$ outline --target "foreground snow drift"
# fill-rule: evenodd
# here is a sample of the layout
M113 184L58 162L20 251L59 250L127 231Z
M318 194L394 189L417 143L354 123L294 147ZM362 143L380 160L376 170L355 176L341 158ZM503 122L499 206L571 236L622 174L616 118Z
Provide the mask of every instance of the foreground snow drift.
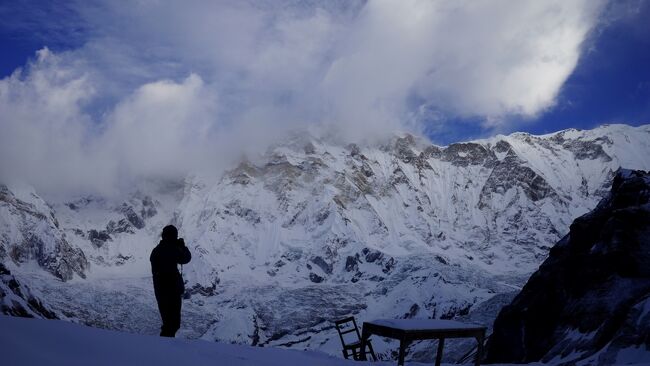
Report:
M124 366L135 365L139 366L146 365L179 365L276 366L299 365L322 366L359 365L355 362L333 357L316 351L300 351L272 348L255 347L211 342L199 340L173 339L119 332L93 328L58 320L45 320L4 316L0 315L0 362L4 365L81 365L85 366L118 365ZM395 360L371 363L378 366L395 365ZM407 363L411 365L425 365L420 363Z
M316 352L287 350L215 343L197 340L171 339L126 333L93 328L58 320L45 320L0 316L0 363L7 365L152 365L271 365L350 365L355 363Z
M255 347L211 342L200 340L173 339L127 333L88 327L64 321L14 317L0 315L0 364L5 365L64 365L68 366L81 365L85 366L118 365L124 366L135 365L139 366L146 365L179 365L276 366L298 365L323 366L354 365L360 364L353 361L334 357L315 351L301 351L264 347ZM395 360L371 363L378 366L395 365ZM411 365L425 365L420 363L407 363Z
M5 365L64 365L68 366L81 365L85 366L118 365L124 366L135 365L139 366L146 365L179 365L276 366L299 365L322 366L359 365L359 363L334 357L315 351L301 351L273 348L217 343L200 340L173 339L127 333L94 328L63 321L13 317L0 315L0 364ZM371 365L382 366L395 365L395 361L372 362ZM553 364L531 363L526 366L550 366ZM411 366L422 366L426 364L407 362ZM495 364L492 366L507 366L511 364ZM637 366L650 364L640 362Z

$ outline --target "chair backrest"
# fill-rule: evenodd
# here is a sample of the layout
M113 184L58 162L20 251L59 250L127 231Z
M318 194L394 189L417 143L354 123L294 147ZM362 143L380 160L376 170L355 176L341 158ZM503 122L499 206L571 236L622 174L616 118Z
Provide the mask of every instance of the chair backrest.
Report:
M361 338L361 336L356 323L354 317L348 317L346 318L335 321L335 325L341 340L342 345L345 346L348 344L345 340L344 334L356 333L356 339L353 341L359 341Z

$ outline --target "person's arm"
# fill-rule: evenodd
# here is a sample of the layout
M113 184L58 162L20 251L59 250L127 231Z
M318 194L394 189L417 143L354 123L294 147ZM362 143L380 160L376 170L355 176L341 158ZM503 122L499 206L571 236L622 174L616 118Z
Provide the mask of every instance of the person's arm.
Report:
M178 264L186 264L190 262L191 258L191 254L189 250L185 244L183 239L181 237L179 240L178 238L179 250L179 254L177 260Z
M155 247L152 251L150 255L151 270L153 275L157 274L154 272L159 269L159 254L157 248L159 247Z
M152 264L152 266L154 262L157 261L157 255L156 251L157 247L155 247L152 251L150 255L150 261Z

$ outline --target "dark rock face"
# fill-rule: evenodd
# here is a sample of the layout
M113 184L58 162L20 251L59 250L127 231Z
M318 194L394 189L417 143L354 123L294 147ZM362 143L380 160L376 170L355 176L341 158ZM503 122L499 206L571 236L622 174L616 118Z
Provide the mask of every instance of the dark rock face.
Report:
M128 205L124 204L121 209L122 213L124 214L126 218L135 228L140 229L144 228L145 224L144 220L139 216L131 206L126 206Z
M364 248L363 253L365 256L365 258L368 263L372 263L383 258L384 254L378 251L374 251L367 248Z
M570 229L570 233L551 249L549 257L510 304L502 309L494 324L494 332L487 345L487 362L514 363L540 361L545 362L557 357L567 364L573 364L578 360L590 359L593 364L606 365L615 364L618 351L630 347L650 348L650 244L650 174L646 172L619 170L614 180L610 195L602 200L593 211L575 220Z
M476 143L456 143L448 146L444 151L441 160L450 162L455 165L465 167L471 165L484 165L489 166L497 160L495 154L484 146Z
M103 246L106 241L108 241L112 240L112 239L108 233L108 232L104 230L100 231L94 229L90 229L88 233L88 238L95 246L99 247Z
M550 139L553 143L562 145L562 147L572 152L577 160L584 160L588 159L595 160L597 159L607 163L613 159L604 151L602 144L610 146L614 143L612 141L608 136L599 137L593 140L569 139L565 139L565 133L576 131L575 129L570 129L563 132L558 133Z
M317 256L311 259L311 261L318 266L327 274L331 274L333 269L333 266L325 261L322 257L318 256Z
M418 313L420 309L420 307L419 305L414 303L410 308L408 312L403 315L403 318L406 319L414 318Z
M134 199L129 202L124 202L117 210L124 215L124 219L120 219L117 223L111 221L108 223L106 231L109 233L122 233L124 232L133 233L134 229L143 229L146 225L146 219L153 217L157 214L156 203L150 196L145 196L140 198Z
M0 257L8 256L13 262L19 265L31 261L36 261L39 266L61 280L66 281L72 279L74 274L84 278L89 265L84 253L81 249L74 247L67 241L65 233L60 229L59 224L52 209L48 206L37 196L33 194L31 203L18 198L5 186L0 185L0 207L8 213L4 220L16 229L16 236L0 235Z
M208 297L216 295L217 292L216 287L217 283L216 282L209 286L202 286L198 283L185 291L189 293L189 294L194 295L196 294Z
M150 218L156 215L157 211L155 203L151 197L149 196L145 196L142 200L142 207L140 211L140 213L141 217L146 218Z
M133 228L129 222L125 219L121 219L117 222L113 221L114 220L109 221L109 222L106 227L106 231L108 234L123 233L133 233L135 232Z
M402 138L398 138L395 143L395 152L397 157L402 161L406 163L410 163L412 161L417 157L411 148L415 143L413 135L407 135Z
M309 278L311 282L316 283L320 283L324 281L324 278L312 272L309 274Z
M50 319L58 319L58 316L50 310L37 298L31 293L30 289L20 283L2 263L0 263L0 313L7 315L25 317L34 317Z
M358 270L358 266L359 260L357 257L349 256L346 259L346 261L345 268L347 272L357 271Z
M593 141L586 141L574 140L563 144L563 147L572 152L573 152L577 159L582 160L588 159L593 160L599 159L603 161L611 161L612 159L603 149L601 145Z
M242 218L252 224L256 224L260 223L261 219L259 214L253 210L249 208L243 207L240 200L233 200L226 205L223 214L228 215L233 215Z
M534 202L550 196L557 196L556 192L552 188L543 177L527 166L516 156L512 155L505 158L496 164L488 179L482 189L479 204L479 208L483 208L488 207L488 198L494 193L502 193L514 187L520 187L525 195Z

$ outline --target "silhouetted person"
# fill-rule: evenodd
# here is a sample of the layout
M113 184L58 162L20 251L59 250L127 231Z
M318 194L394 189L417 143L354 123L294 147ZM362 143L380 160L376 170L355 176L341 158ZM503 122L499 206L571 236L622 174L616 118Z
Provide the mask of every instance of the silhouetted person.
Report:
M157 302L162 321L160 336L169 337L174 337L176 332L180 328L181 312L181 304L184 287L182 275L179 273L177 265L188 263L191 259L191 255L182 238L178 238L178 230L172 225L167 225L162 232L162 239L158 245L152 251L150 258L152 269L154 289Z

